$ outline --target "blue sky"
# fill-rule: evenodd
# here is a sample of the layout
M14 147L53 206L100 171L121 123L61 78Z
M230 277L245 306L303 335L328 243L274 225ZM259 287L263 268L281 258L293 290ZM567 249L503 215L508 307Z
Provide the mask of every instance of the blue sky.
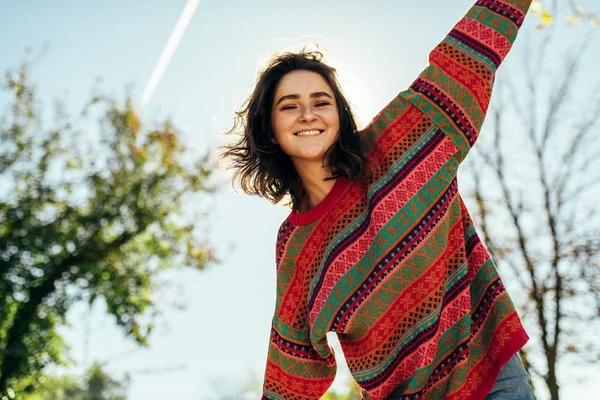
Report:
M402 1L306 0L302 2L202 0L142 117L148 123L171 117L193 153L198 155L222 142L221 132L231 127L233 114L250 92L259 65L271 51L299 48L302 44L316 43L326 48L329 61L339 69L341 83L364 124L399 91L407 87L426 65L428 53L473 4L473 0ZM275 297L274 243L277 228L289 211L259 198L234 193L229 183L230 172L217 172L222 190L202 206L212 211L209 221L201 221L223 262L204 272L178 271L164 276L177 285L164 303L181 295L188 308L184 312L167 309L148 350L133 351L136 347L120 333L99 302L91 313L83 306L74 307L68 316L72 326L64 331L76 361L113 359L106 367L117 376L127 371L133 372L130 399L213 399L230 389L218 383L226 379L244 379L250 370L262 380ZM142 91L183 8L184 0L72 1L55 2L4 2L0 10L0 46L3 50L0 71L17 67L29 46L37 55L46 42L49 46L32 71L32 79L38 83L38 94L48 108L53 98L62 98L74 113L88 97L97 77L103 78L100 88L122 98L127 87L135 100L140 100ZM579 383L565 376L562 386L564 398L572 398L596 387L592 381ZM524 36L536 35L534 16L529 16L507 63L518 57ZM591 54L585 66L590 70L600 62L598 54ZM573 30L558 42L565 46L570 36L581 34ZM600 9L600 2L588 0L589 8ZM578 371L579 377L598 372ZM340 380L346 376L341 366Z

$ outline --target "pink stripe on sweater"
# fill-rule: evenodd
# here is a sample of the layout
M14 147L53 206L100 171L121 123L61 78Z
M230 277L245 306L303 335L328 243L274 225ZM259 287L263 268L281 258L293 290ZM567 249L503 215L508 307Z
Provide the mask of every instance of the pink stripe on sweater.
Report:
M365 251L369 249L368 245L385 224L389 222L390 216L396 213L410 201L422 188L454 155L457 151L455 145L445 136L438 145L405 179L397 184L390 193L375 206L372 213L372 219L367 231L331 263L326 273L320 291L316 294L314 305L310 312L310 325L313 326L318 315L324 306L334 286L346 272L356 264L364 255Z
M494 29L486 26L475 20L468 18L463 18L455 25L454 29L461 32L470 37L475 41L486 46L498 54L502 61L509 52L511 45L510 41L503 35Z
M418 292L423 290L426 283L428 291L437 289L442 285L447 273L447 262L449 257L456 252L461 243L453 242L449 242L446 250L430 268L410 286L404 289L396 300L390 306L387 312L380 317L372 326L364 337L360 338L353 338L352 342L344 347L344 353L347 359L363 357L369 353L380 347L386 338L390 337L396 328L397 322L408 312L414 308L417 304L421 303L423 298L428 296L419 295ZM454 237L461 234L463 228L460 221L450 230L449 237ZM394 321L394 326L386 326L391 320ZM347 328L348 331L352 331L352 321Z
M368 394L374 399L382 399L392 391L401 383L412 376L416 370L423 368L430 364L434 359L439 346L439 340L446 331L468 313L470 308L470 295L468 290L465 290L450 302L442 311L440 318L440 324L434 336L401 361L387 380Z

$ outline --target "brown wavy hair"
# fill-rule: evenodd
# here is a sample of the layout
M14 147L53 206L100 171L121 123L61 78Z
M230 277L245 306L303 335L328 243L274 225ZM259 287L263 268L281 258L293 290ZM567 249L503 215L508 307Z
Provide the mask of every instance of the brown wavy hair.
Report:
M365 146L357 129L355 117L350 104L343 94L338 81L336 69L323 62L324 55L319 51L309 51L305 48L299 52L287 52L279 53L272 57L259 73L252 93L236 113L233 128L224 134L237 136L234 143L220 146L223 151L217 156L217 160L228 159L232 162L226 169L235 169L233 181L238 180L243 191L248 194L262 196L277 205L288 193L292 200L283 204L297 209L306 192L291 160L278 144L274 144L271 140L274 136L271 118L271 110L275 92L280 81L286 74L298 70L305 70L317 73L325 79L334 93L339 115L339 139L325 151L323 161L327 160L333 176L324 180L335 179L342 176L350 180L366 181L370 175L370 162L364 155Z

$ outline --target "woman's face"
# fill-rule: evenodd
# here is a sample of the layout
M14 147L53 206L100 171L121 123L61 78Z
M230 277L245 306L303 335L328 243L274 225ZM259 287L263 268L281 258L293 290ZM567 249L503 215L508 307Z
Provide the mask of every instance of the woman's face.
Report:
M295 165L300 161L317 161L321 163L325 152L337 139L339 132L339 115L334 94L327 82L322 76L315 72L304 70L298 70L289 73L282 78L275 92L272 108L271 118L275 137L272 142L278 143L284 152L291 158Z

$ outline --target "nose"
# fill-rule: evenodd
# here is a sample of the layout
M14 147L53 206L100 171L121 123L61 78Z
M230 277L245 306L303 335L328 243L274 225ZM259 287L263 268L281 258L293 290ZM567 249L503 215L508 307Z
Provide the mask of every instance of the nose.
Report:
M300 116L300 119L303 121L307 122L311 122L317 119L317 116L313 113L312 108L313 107L304 107L304 108Z

